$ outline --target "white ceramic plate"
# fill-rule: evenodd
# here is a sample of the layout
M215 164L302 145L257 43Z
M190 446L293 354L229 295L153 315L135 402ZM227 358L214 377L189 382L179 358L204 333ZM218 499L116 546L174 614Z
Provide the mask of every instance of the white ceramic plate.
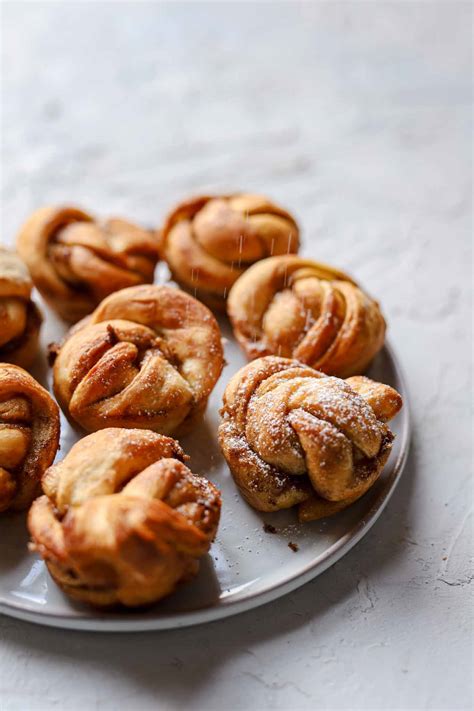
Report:
M145 611L101 613L69 600L55 585L41 560L27 550L28 537L24 515L4 515L0 521L0 612L29 621L62 628L118 632L166 629L207 622L245 611L280 597L314 578L338 560L366 534L384 509L397 484L407 457L410 430L407 391L401 370L393 350L387 345L368 373L374 378L394 386L404 397L404 407L391 426L397 436L389 461L381 478L368 494L347 510L329 520L299 525L294 511L284 511L273 514L261 514L250 508L240 497L218 448L216 434L223 391L231 375L246 362L231 336L229 326L223 321L221 325L226 339L226 356L228 364L211 398L206 418L196 432L182 440L182 445L191 458L190 466L195 472L205 475L218 485L223 495L222 519L217 538L196 579L178 590L173 596ZM64 327L48 312L42 336L43 345L61 336ZM79 437L63 417L60 459ZM44 357L34 373L43 384L52 385ZM264 532L264 522L273 525L278 531L272 534ZM288 546L296 543L297 553Z

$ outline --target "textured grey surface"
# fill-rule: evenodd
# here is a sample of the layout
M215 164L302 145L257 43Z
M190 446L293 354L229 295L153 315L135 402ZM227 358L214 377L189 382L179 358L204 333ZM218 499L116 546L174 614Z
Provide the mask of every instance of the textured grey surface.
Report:
M321 577L280 601L232 619L182 631L124 636L66 633L0 618L1 709L468 709L472 701L472 559L472 459L470 423L471 303L471 5L459 3L202 4L46 3L2 4L2 163L1 240L8 243L29 211L44 203L72 200L97 213L117 212L155 225L174 201L190 192L239 188L263 191L296 211L304 231L304 253L349 269L383 302L391 333L409 378L415 426L409 465L387 511L359 546Z

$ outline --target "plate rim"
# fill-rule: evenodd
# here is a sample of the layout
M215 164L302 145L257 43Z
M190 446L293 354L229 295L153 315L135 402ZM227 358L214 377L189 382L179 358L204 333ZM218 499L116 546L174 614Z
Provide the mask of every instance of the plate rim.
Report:
M410 398L402 366L390 341L386 339L384 349L388 355L401 387L403 400L403 420L398 459L394 462L391 482L380 494L363 517L356 522L352 528L309 563L302 570L283 581L238 600L220 600L212 606L184 612L170 613L164 616L153 618L109 618L96 611L93 616L83 616L59 614L53 612L33 610L28 603L15 603L0 601L0 613L10 617L44 626L80 631L109 632L123 633L165 630L183 628L215 621L245 612L271 602L293 591L315 578L337 562L365 536L379 518L395 490L407 461L410 447L411 421Z

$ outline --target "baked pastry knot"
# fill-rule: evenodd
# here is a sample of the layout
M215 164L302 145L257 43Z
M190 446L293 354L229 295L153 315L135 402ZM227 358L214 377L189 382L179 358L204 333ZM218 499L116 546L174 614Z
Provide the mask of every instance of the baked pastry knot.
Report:
M0 512L10 510L20 510L28 507L40 490L41 477L46 469L52 464L58 448L59 440L59 409L47 391L25 371L17 366L0 363Z
M208 398L221 372L223 365L223 352L219 328L213 315L205 306L186 293L174 287L145 285L119 291L105 299L89 317L74 327L59 350L54 365L54 390L60 406L69 417L88 432L108 427L147 428L166 434L187 431L206 408Z
M289 255L265 260L255 265L239 278L229 294L228 313L237 339L250 359L271 355L294 358L328 374L344 377L363 372L384 344L385 322L377 302L362 291L349 276L331 267L295 256Z
M35 285L50 306L66 321L75 322L91 312L104 297L120 289L153 281L154 270L158 257L157 239L152 233L122 219L111 218L103 222L96 221L90 214L73 207L44 207L33 213L22 228L17 239L18 251L28 266Z
M197 197L178 205L168 217L162 231L162 249L174 279L182 286L213 308L224 311L228 292L239 276L252 264L259 260L270 256L297 252L299 245L299 230L293 216L264 196L249 194L234 194L234 195Z
M377 480L389 455L394 437L385 423L394 417L402 406L401 396L392 388L361 376L354 376L345 381L316 371L294 360L269 356L255 361L241 369L228 384L224 396L223 419L219 429L220 446L240 491L249 504L258 510L267 512L298 506L299 520L308 521L332 515L346 507L364 494Z
M205 479L195 475L182 463L186 457L175 440L144 430L107 429L88 436L74 445L63 461L47 470L43 480L44 495L34 502L29 513L28 524L33 543L31 547L43 557L53 578L68 595L96 606L126 605L135 606L152 603L170 594L181 581L188 580L197 573L200 558L209 550L218 526L221 504L220 494L216 487Z
M0 361L8 362L23 367L29 367L37 354L39 333L42 320L41 315L36 305L31 299L31 293L33 285L27 269L19 257L13 252L0 248Z

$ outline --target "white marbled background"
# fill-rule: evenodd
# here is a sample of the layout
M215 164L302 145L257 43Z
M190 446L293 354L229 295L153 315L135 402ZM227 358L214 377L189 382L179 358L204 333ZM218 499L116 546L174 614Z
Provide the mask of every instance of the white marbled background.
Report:
M214 624L173 632L113 636L63 632L0 618L0 708L4 711L44 710L257 709L469 709L472 703L472 478L471 417L472 73L472 4L455 2L335 2L319 3L201 3L3 2L2 7L2 163L1 242L9 243L28 212L44 203L73 201L99 214L120 213L156 225L174 202L190 192L237 189L264 191L296 212L304 229L304 253L347 269L381 299L410 384L414 430L409 465L386 512L363 541L339 563L299 591L255 611Z

